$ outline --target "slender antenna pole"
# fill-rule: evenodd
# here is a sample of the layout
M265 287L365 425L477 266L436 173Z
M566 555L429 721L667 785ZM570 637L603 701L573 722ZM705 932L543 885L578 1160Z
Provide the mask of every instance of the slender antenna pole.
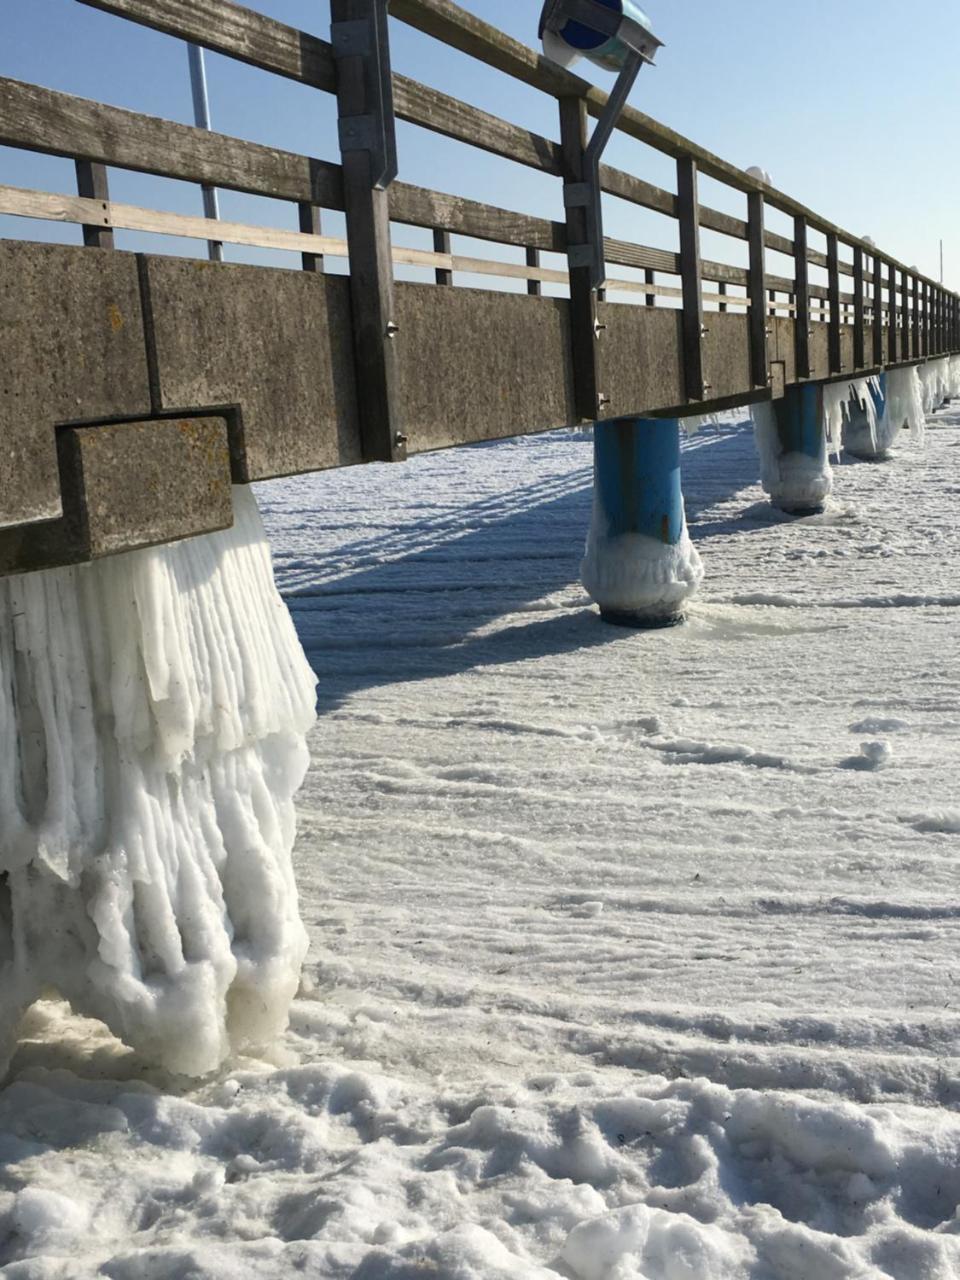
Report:
M200 128L210 131L211 125L203 50L192 43L188 45L188 54L195 123ZM218 198L216 189L208 185L201 186L205 218L219 220ZM208 253L211 260L217 262L223 262L223 246L221 241L211 240L208 243Z

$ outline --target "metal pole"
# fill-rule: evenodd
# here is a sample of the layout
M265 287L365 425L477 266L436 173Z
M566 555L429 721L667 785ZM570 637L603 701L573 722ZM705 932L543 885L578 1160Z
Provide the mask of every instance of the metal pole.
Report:
M207 130L211 129L208 97L203 50L194 44L188 44L188 54L195 123L197 127ZM205 217L215 220L219 219L218 197L216 189L208 185L201 186ZM223 262L223 246L221 241L211 240L208 243L208 253L211 261Z

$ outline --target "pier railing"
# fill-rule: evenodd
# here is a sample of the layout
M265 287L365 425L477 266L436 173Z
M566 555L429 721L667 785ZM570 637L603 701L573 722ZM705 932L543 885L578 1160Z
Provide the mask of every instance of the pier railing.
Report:
M543 261L582 241L581 209L565 206L563 187L579 181L589 122L607 101L601 91L447 0L391 0L394 19L556 100L557 137L545 137L393 71L391 116L556 179L558 219L550 219L403 182L379 186L371 169L370 121L375 119L367 48L326 41L227 0L77 0L338 98L340 162L282 150L9 79L0 79L0 144L73 159L77 192L57 194L0 185L0 213L79 225L86 249L113 250L115 231L149 232L204 241L213 238L210 219L111 201L108 170L124 169L288 202L296 207L299 230L218 220L217 242L299 253L302 272L182 259L0 242L0 321L10 337L0 391L0 440L5 441L0 507L0 569L82 558L206 528L202 509L141 528L144 497L128 464L125 496L109 477L123 470L124 434L118 431L100 482L113 522L113 541L99 539L89 493L98 426L155 421L155 433L138 431L137 458L155 449L152 502L172 501L186 436L169 422L204 424L238 482L363 461L402 459L408 453L604 418L670 411L682 413L779 396L794 382L855 376L960 350L960 298L941 285L630 106L617 127L675 163L675 191L607 164L600 172L604 193L676 222L676 252L609 236L603 244L609 279L598 295L576 253L563 266ZM740 218L700 202L701 175L739 192L748 216ZM376 0L331 0L341 34L368 21ZM458 253L452 237L468 237L523 251L523 262ZM747 266L705 258L700 231L717 233L739 247ZM432 248L409 248L392 243L391 223L428 229ZM345 214L346 238L322 233L326 209ZM397 268L428 268L430 283L396 280ZM329 256L349 260L348 276L324 270ZM793 261L788 275L769 270L771 254ZM216 489L224 463L211 461L207 488ZM771 209L790 234L766 226Z

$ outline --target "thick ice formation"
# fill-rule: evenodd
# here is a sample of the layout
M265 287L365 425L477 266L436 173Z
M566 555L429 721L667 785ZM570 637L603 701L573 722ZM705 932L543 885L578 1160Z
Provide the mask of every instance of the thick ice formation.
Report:
M608 520L599 500L595 495L591 525L581 566L581 582L588 593L604 611L631 614L638 618L663 619L676 615L685 600L697 590L704 577L702 561L688 533L685 517L680 538L676 544L665 543L647 535L632 533L610 536Z
M235 490L235 525L228 531L79 566L0 580L0 779L0 1068L8 1058L20 1013L48 987L57 988L78 1011L100 1018L124 1041L171 1070L197 1076L215 1068L232 1049L263 1046L284 1026L306 948L290 863L295 824L292 798L307 768L305 734L314 718L314 678L273 581L269 551L253 495L242 487Z
M890 369L886 375L884 412L877 426L877 443L879 452L885 452L894 445L903 429L909 429L911 441L922 445L925 435L925 419L922 386L916 367Z
M925 413L930 413L941 407L945 400L960 396L960 357L941 357L929 361L919 366L919 376L922 388L923 406Z
M833 475L825 443L818 458L799 452L783 453L773 404L767 402L752 405L750 409L761 467L761 483L774 505L788 511L811 509L821 506L833 489Z

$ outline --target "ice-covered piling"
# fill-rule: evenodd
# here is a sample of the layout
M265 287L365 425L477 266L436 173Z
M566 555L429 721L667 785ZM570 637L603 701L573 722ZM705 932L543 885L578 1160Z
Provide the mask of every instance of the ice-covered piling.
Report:
M295 825L293 798L307 768L306 732L314 720L315 680L274 583L268 547L253 495L242 487L234 490L235 524L230 530L80 566L0 580L0 973L0 1069L11 1051L19 1015L48 987L59 991L78 1012L102 1019L120 1038L157 1064L194 1076L213 1070L231 1051L265 1046L284 1028L306 948L290 861Z
M594 500L591 526L581 570L582 583L609 623L642 628L670 625L681 620L684 602L698 588L703 576L702 563L687 531L680 477L679 421L674 418L620 419L597 424L594 435Z
M889 370L875 378L850 383L851 396L843 431L844 449L853 456L877 460L886 458L893 447L899 442L904 431L909 431L911 442L923 443L925 423L921 380L915 367L903 367Z
M761 467L761 483L775 506L791 514L801 515L820 512L833 487L828 445L834 449L839 447L842 402L828 388L817 383L789 387L783 398L753 406L751 410Z

